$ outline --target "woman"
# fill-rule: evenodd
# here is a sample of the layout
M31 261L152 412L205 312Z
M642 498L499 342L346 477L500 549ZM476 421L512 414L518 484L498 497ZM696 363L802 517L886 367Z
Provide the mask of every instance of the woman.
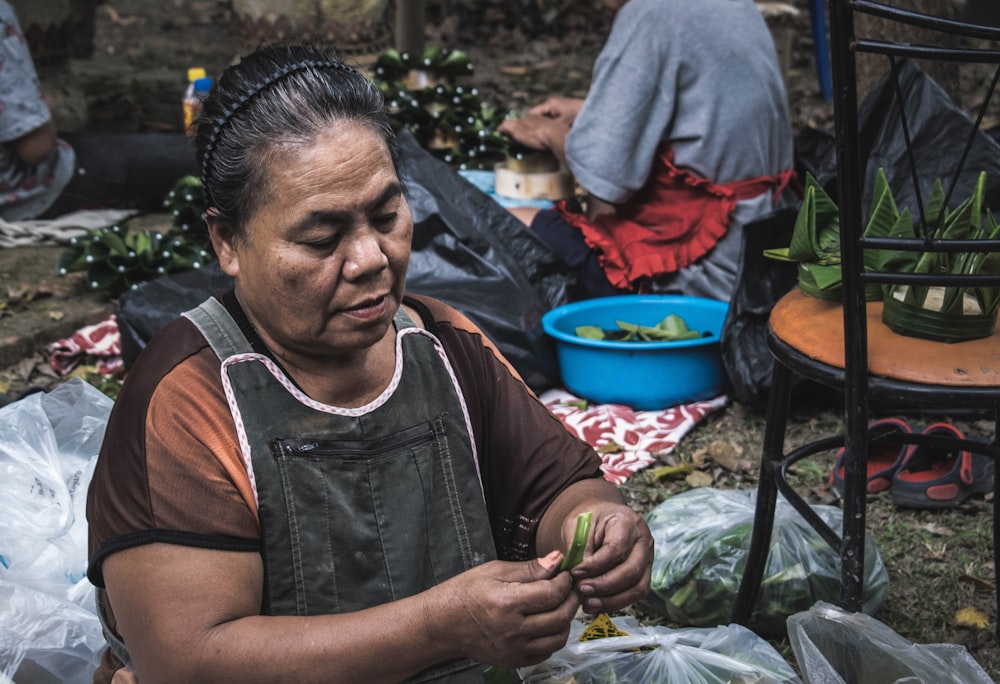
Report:
M514 667L541 661L563 644L578 606L591 613L617 610L639 599L648 589L653 542L643 521L601 476L594 450L573 438L537 401L487 339L457 312L431 299L403 296L413 223L397 173L396 142L377 89L356 72L316 48L278 46L261 49L227 70L205 104L197 138L210 234L223 271L235 278L235 290L211 299L156 335L133 365L111 417L88 497L92 579L98 587L112 645L95 680L106 682L123 661L144 681L481 681L484 665ZM570 573L558 569L579 514L587 510L595 517L586 556Z

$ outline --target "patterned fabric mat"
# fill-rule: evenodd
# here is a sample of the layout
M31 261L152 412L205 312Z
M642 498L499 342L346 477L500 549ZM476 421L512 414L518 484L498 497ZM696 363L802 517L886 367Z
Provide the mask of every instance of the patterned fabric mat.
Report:
M82 363L90 362L96 364L98 372L105 376L111 375L123 364L121 356L121 338L115 317L112 315L100 322L80 329L70 336L49 345L48 350L50 355L49 362L52 369L62 376L67 375Z
M728 395L654 411L636 410L617 404L592 404L562 389L551 389L542 394L539 398L558 419L575 435L592 446L601 456L605 479L615 484L623 484L634 474L656 462L658 456L669 454L680 440L686 435L707 415L726 406L728 402Z

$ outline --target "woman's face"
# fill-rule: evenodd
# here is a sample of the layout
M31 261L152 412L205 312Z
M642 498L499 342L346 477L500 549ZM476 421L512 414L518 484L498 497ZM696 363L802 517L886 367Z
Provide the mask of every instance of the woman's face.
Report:
M402 298L413 230L412 218L387 147L379 135L356 121L337 123L309 145L283 148L268 158L266 197L261 207L248 221L243 238L224 241L219 260L226 273L236 277L236 293L251 322L271 350L280 358L300 363L314 357L348 357L369 348L386 335Z

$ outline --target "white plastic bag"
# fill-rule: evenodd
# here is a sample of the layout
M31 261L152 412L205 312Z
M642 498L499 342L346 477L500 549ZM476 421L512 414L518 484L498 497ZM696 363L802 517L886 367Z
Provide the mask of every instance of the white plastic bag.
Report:
M756 491L697 488L668 498L646 515L655 544L651 591L643 603L644 607L678 624L705 627L728 624L745 565L754 518ZM839 556L783 497L778 497L772 537L760 593L750 625L759 634L776 637L784 635L786 619L793 614L807 609L819 600L834 601L839 599L841 582ZM884 600L888 591L888 574L873 540L868 537L865 548L864 612L874 613ZM832 506L812 506L813 510L835 530L841 530L842 510Z
M616 627L628 635L579 641L590 620L574 620L566 646L539 665L518 669L524 684L607 684L611 682L635 684L790 684L801 682L794 670L769 643L748 629L736 624L711 628L687 628L673 629L661 626L643 626L631 617L617 617L612 620Z
M992 680L964 647L957 644L941 644L919 645L907 640L879 621L863 613L848 613L829 603L819 602L807 610L788 617L788 637L806 684L952 684L994 684Z
M113 401L91 385L75 377L47 393L34 393L0 409L0 613L0 682L5 678L18 682L90 682L105 642L95 610L95 590L86 578L87 550L86 496Z

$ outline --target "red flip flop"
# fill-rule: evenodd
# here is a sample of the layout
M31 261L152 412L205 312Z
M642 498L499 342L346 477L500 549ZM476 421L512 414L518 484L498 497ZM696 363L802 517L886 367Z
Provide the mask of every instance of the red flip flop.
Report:
M894 476L912 446L907 444L889 444L885 445L870 445L867 461L867 492L873 494L886 490L891 486ZM912 430L906 422L898 418L887 418L874 421L869 424L869 437L894 433L910 434ZM836 460L829 477L829 484L839 496L843 497L845 463L845 448L838 451Z
M995 464L991 456L976 452L951 450L930 445L914 445L909 454L893 478L891 493L893 500L897 505L915 508L935 509L956 506L974 494L991 492L993 488ZM955 426L945 423L938 423L925 428L923 434L939 434L963 439L964 435Z

